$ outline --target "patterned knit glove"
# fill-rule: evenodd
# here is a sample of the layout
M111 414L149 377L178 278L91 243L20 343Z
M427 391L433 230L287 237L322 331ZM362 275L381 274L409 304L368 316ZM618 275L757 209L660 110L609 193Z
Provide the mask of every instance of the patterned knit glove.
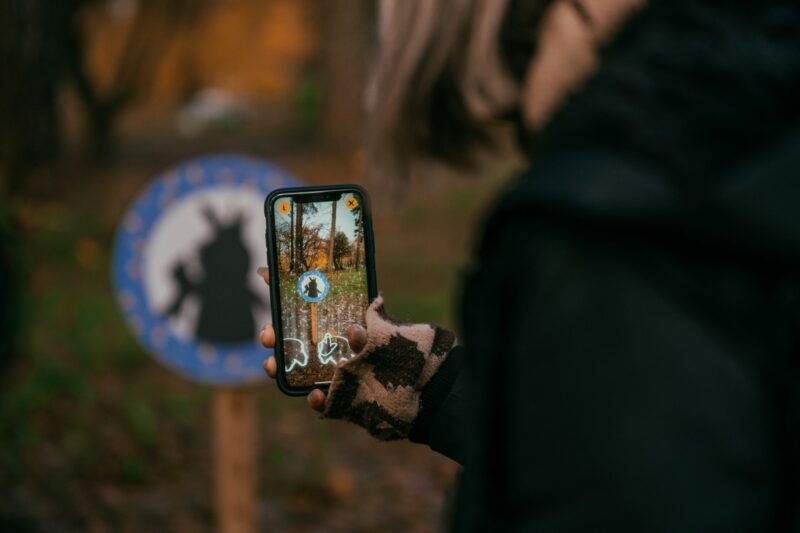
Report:
M335 371L326 402L323 417L343 419L364 427L375 437L382 440L394 440L407 438L420 409L420 397L423 389L445 359L456 340L453 332L431 324L409 324L399 323L386 316L383 305L383 298L379 297L366 310L366 324L367 340L363 349L352 359L342 365Z

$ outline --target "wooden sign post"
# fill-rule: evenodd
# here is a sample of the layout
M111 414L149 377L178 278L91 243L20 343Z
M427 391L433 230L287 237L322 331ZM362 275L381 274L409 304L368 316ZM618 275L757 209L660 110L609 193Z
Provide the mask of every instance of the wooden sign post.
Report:
M310 352L314 357L316 354L318 340L318 303L324 299L328 293L330 286L327 277L321 272L317 270L309 270L301 275L298 280L297 287L298 295L304 300L309 303L309 326L308 330L310 335Z
M315 346L318 341L318 332L317 309L318 303L310 303L310 321L311 337L311 341Z
M256 488L257 452L257 412L254 391L245 389L216 389L213 395L214 467L214 489L215 509L219 533L255 533L258 529Z

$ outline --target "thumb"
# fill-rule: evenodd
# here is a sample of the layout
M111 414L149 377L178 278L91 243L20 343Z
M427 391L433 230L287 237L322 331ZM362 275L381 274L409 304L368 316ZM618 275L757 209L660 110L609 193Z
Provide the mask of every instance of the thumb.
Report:
M349 325L346 331L347 340L353 352L358 353L364 349L367 341L367 333L365 328L357 324Z

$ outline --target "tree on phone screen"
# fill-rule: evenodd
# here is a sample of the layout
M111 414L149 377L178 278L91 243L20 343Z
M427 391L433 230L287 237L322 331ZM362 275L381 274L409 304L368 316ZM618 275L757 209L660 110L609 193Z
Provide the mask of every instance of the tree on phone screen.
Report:
M354 247L355 249L353 259L353 264L356 267L360 266L360 254L362 245L363 231L363 227L361 213L361 206L360 203L350 210L355 220L354 237L355 242Z
M334 251L335 246L336 224L337 201L335 200L331 202L331 223L329 237L329 246L327 266L328 270L335 270Z
M333 255L334 268L340 270L345 267L345 262L350 263L349 259L352 252L352 247L350 241L347 236L343 231L337 231L335 237Z

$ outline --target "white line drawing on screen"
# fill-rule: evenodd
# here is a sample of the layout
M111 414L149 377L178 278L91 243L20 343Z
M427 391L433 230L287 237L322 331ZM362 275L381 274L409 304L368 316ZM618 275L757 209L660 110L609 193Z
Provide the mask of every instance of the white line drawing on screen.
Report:
M356 355L349 350L349 343L345 337L333 335L326 333L323 338L317 345L317 355L321 364L337 366L340 362L344 362ZM286 367L286 372L290 372L297 367L303 368L307 367L309 360L309 356L307 350L303 341L297 338L285 337L284 344L288 341L296 342L300 353L300 357L295 356ZM350 353L346 356L337 358L336 353L341 351L339 349L340 345L345 353ZM334 341L334 339L340 339L340 341Z
M287 337L282 340L284 340L284 344L288 341L293 341L298 343L301 356L301 358L295 357L285 368L286 372L290 372L296 367L306 367L309 360L309 356L307 351L305 345L301 339Z
M350 354L349 357L340 357L337 361L336 354L341 344L343 353L349 353L349 343L345 337L332 335L328 331L317 345L317 353L319 361L324 365L329 364L336 366L339 362L346 361L350 358L352 358L354 354ZM340 339L340 342L337 342L332 339Z
M326 333L322 341L318 345L317 353L319 359L322 364L327 364L331 359L331 354L335 352L339 345L337 342L334 342L330 333Z

